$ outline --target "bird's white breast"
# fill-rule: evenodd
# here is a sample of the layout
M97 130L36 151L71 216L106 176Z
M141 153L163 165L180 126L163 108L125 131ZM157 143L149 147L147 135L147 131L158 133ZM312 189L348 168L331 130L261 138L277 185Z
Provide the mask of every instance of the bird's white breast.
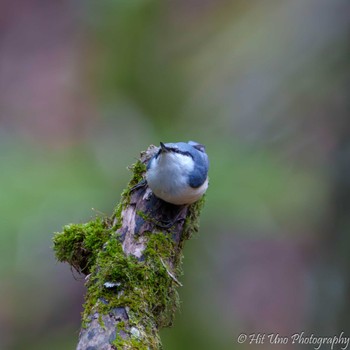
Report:
M194 162L191 157L182 154L169 152L159 155L159 157L152 160L146 175L146 179L149 186L156 196L167 202L178 205L192 203L199 199L205 192L208 186L208 180L202 186L195 188L190 187L188 183L188 177L194 168Z

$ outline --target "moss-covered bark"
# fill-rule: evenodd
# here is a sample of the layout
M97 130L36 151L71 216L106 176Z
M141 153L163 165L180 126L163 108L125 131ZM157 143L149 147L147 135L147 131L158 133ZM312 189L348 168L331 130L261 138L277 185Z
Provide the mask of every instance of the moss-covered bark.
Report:
M74 224L66 225L61 233L57 233L54 238L54 249L58 260L67 262L78 271L87 275L87 293L84 308L82 328L79 339L78 350L130 349L161 349L161 343L158 332L160 328L170 326L173 321L175 311L178 306L178 297L177 288L180 284L178 277L181 273L182 250L184 243L198 228L198 218L204 199L188 206L175 206L156 198L146 185L133 187L143 179L146 169L145 165L156 150L151 146L131 168L133 176L127 188L122 195L121 201L111 218L97 218L85 224Z

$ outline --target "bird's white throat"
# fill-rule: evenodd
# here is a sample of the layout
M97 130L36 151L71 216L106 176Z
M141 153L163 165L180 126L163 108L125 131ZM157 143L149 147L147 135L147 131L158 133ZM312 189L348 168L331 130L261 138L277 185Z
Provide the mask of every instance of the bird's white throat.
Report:
M208 185L206 181L203 185L196 189L191 188L188 183L188 177L194 168L194 162L192 157L178 153L171 152L162 153L152 160L146 175L147 183L156 196L168 202L179 205L191 203L199 199L206 190Z

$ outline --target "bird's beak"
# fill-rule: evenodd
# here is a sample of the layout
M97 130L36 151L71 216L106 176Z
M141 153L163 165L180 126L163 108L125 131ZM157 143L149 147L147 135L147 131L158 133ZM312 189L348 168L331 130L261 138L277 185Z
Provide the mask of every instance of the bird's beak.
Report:
M168 152L169 150L165 145L163 142L160 142L161 151L164 152Z

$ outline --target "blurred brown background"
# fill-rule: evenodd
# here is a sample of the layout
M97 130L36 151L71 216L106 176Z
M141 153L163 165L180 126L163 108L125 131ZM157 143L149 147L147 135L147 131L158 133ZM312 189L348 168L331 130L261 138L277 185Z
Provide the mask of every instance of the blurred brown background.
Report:
M236 339L240 333L272 333L287 336L303 331L319 336L350 335L350 253L350 123L349 114L350 62L349 58L350 4L347 0L240 1L210 0L182 0L170 2L155 0L46 1L40 0L5 0L0 3L0 317L0 350L74 349L77 341L84 290L83 278L74 276L67 265L56 263L52 250L52 235L66 223L87 221L99 211L110 215L130 175L125 168L151 143L195 140L206 145L211 162L210 183L206 206L201 218L201 233L186 246L181 292L182 306L173 328L161 331L165 350L225 349L303 349L302 345L238 345Z

